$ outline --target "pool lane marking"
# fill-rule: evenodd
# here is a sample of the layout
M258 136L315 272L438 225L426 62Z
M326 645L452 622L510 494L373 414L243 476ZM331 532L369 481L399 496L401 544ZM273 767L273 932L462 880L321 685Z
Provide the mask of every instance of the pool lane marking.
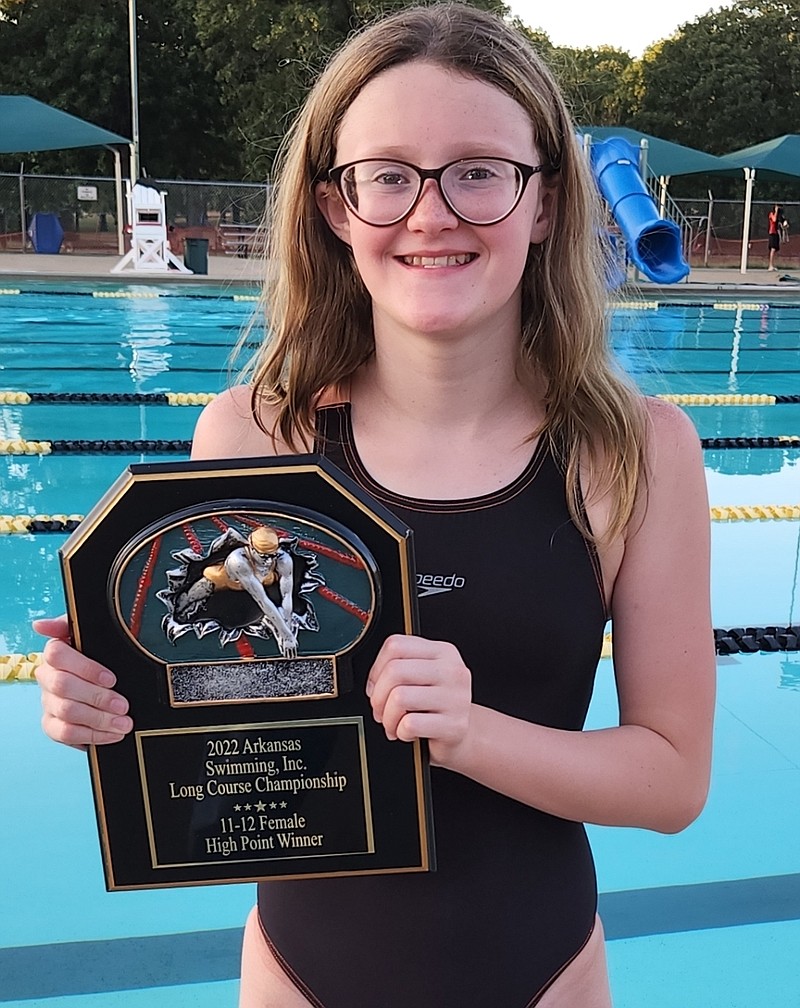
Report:
M3 978L0 1002L38 998L80 996L89 994L237 980L240 972L241 927L176 934L56 943L0 949L0 974ZM607 941L800 920L800 873L792 874L601 893L598 902Z

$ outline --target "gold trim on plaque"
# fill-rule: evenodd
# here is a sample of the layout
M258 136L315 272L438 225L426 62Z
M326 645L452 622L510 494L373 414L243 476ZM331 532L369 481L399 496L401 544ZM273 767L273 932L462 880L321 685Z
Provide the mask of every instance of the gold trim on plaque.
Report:
M296 659L284 659L279 657L261 658L246 658L212 661L199 660L167 664L166 668L170 707L178 708L257 703L271 703L328 699L333 699L339 696L338 667L336 655L302 655L301 661L326 660L332 663L333 692L276 696L233 697L229 699L185 701L176 700L173 689L172 671L189 666L202 666L207 664L216 668L224 666L240 667L244 665L267 663L290 663Z

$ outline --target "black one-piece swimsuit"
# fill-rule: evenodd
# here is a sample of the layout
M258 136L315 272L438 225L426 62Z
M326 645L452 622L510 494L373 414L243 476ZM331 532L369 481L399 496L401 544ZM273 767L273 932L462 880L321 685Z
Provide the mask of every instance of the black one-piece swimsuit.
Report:
M448 770L434 767L431 772L437 859L436 872L267 882L259 885L259 916L269 942L295 984L313 1004L325 1008L529 1008L584 946L594 925L597 895L593 861L583 825L548 815ZM414 529L421 632L425 637L453 642L472 672L474 702L546 726L578 732L582 728L590 699L606 618L596 553L569 518L564 476L543 437L524 472L506 488L478 498L454 501L415 501L387 491L372 480L357 457L347 402L318 409L318 449ZM430 590L437 575L448 590Z

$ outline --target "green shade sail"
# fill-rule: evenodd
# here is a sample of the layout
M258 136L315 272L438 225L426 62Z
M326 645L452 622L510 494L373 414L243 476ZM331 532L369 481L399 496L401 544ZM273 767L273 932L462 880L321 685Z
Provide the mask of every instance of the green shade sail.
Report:
M10 95L0 95L0 153L5 154L74 148L130 144L128 139L27 96Z
M588 134L599 141L614 137L621 137L638 148L642 139L648 140L647 169L647 177L677 176L692 174L735 174L735 167L726 163L725 159L626 127L606 127L582 126L577 128L580 134Z

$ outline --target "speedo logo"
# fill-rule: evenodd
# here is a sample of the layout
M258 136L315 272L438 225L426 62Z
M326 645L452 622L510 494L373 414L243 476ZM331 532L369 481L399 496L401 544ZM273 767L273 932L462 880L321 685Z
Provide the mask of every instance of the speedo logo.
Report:
M418 597L423 598L432 595L451 591L455 589L459 589L465 587L465 578L454 574L443 575L425 574L418 573L416 577L417 581Z

